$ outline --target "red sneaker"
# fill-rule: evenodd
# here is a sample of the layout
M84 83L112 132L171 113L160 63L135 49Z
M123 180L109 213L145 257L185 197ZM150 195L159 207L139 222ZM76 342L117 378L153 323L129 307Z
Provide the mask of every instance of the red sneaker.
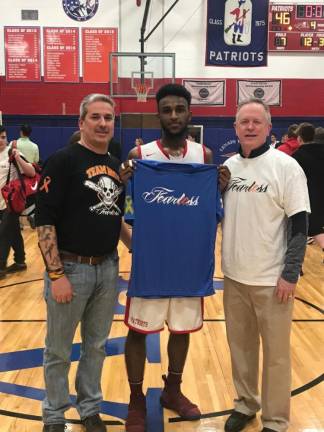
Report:
M137 396L135 397L131 396L130 401L128 408L128 414L125 425L125 432L146 432L146 401L145 396Z
M165 375L163 375L163 379L166 384L164 389L160 398L160 402L163 407L174 411L182 418L186 420L197 420L201 418L201 413L197 405L193 404L188 398L184 396L180 389L176 390L173 386L168 385L167 379Z

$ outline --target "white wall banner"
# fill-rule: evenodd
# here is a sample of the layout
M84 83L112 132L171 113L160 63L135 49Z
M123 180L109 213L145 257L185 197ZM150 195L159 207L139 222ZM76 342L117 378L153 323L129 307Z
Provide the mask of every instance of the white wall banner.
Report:
M192 105L201 105L214 106L212 105L225 106L225 80L183 80L183 84L187 90L191 93L192 97Z
M259 80L255 81L241 80L237 80L237 102L238 104L247 99L252 98L250 97L261 99L269 106L281 106L281 96L282 90L281 80Z

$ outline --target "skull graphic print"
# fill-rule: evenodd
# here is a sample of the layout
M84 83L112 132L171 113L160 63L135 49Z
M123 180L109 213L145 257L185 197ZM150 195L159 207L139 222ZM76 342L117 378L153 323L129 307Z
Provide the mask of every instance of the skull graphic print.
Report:
M95 212L100 215L108 215L117 216L121 214L121 210L118 206L117 203L119 195L123 192L123 187L119 187L110 177L102 175L104 176L100 176L98 182L96 183L90 180L86 180L84 183L85 186L97 193L97 195L99 202L89 208L91 212Z

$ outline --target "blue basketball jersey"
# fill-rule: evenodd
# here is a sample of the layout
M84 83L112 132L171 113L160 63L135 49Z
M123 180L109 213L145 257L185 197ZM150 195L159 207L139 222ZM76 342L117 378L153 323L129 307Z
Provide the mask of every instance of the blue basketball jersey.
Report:
M217 225L223 214L220 195L218 188L218 175L216 165L166 163L162 162L137 160L137 167L131 181L132 197L135 217L133 226L132 249L132 269L128 292L128 296L149 298L206 296L214 293L213 284L215 242Z

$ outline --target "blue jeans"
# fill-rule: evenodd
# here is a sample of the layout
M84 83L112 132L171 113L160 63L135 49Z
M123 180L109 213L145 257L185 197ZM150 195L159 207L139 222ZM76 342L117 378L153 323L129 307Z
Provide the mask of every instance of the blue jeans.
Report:
M56 302L51 296L51 282L45 274L45 298L47 305L47 331L44 354L44 369L46 392L46 396L43 402L43 420L45 424L65 423L64 412L71 407L71 401L69 395L68 374L70 366L70 359L73 340L77 326L81 322L81 352L77 372L75 386L77 394L76 407L82 420L87 417L99 413L102 396L100 381L105 354L105 344L110 330L117 298L118 256L117 252L113 252L102 264L94 266L64 261L64 267L65 273L73 287L74 296L70 303L62 304Z

